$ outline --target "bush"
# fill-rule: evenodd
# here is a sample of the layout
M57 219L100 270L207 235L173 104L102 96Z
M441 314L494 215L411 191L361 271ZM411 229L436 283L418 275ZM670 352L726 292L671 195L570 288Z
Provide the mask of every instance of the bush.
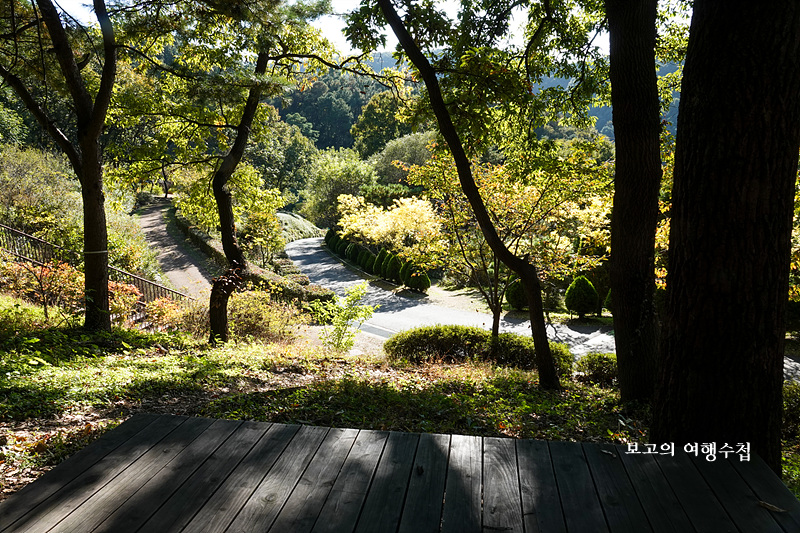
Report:
M388 268L390 263L394 256L391 252L388 251L381 264L380 271L380 276L385 279L390 279L388 276Z
M344 258L346 255L346 251L348 247L350 244L347 240L343 239L340 239L339 243L337 245L335 252L338 256Z
M385 248L381 248L379 252L376 257L375 262L373 269L373 274L380 276L381 274L381 269L384 261L389 252Z
M326 232L323 239L324 243L329 246L332 240L336 235L336 231L331 228L329 228Z
M556 369L556 372L559 377L571 377L574 361L574 357L570 351L569 346L563 343L550 342L549 345Z
M345 258L351 261L356 262L358 251L358 245L354 243L350 243L345 250Z
M390 280L394 281L398 283L402 283L400 277L401 263L399 258L395 255L391 255L387 260L386 273L386 278Z
M521 281L520 279L515 279L507 285L505 296L506 300L511 307L516 310L524 310L527 306L527 299L524 292Z
M290 340L294 337L295 332L294 327L299 321L299 312L296 307L285 303L277 303L273 302L270 294L262 291L245 291L245 292L231 294L228 308L229 326L231 335L237 338L251 338L269 342L274 342Z
M407 286L409 285L412 267L412 263L409 261L403 261L400 269L399 276L402 283Z
M431 287L431 282L428 274L422 271L417 271L412 269L408 280L405 284L410 288L421 292L425 292Z
M329 289L316 284L310 284L304 287L305 291L305 300L309 302L318 301L331 301L335 300L335 293Z
M352 348L355 340L355 332L363 322L369 319L378 306L360 305L360 302L367 291L368 284L365 282L359 285L351 287L346 291L346 296L338 301L314 302L310 307L319 322L332 325L332 328L326 328L321 335L325 347L338 352L343 352Z
M611 290L609 288L609 290L604 301L603 307L613 314L613 307L612 309L613 303L611 294Z
M579 318L583 318L585 314L590 313L596 309L598 298L597 292L591 282L584 276L577 276L567 289L565 296L565 304L568 309L578 314Z
M581 374L578 379L581 381L593 383L601 386L608 387L612 386L618 375L616 355L612 353L589 353L577 361L575 370Z
M109 309L113 322L128 326L131 315L135 310L136 305L141 297L141 293L135 286L128 284L113 281L109 281L108 285L109 291Z
M491 332L477 327L453 325L439 325L414 328L394 335L384 343L384 350L389 358L395 360L404 359L414 363L442 360L456 362L471 360L491 361L499 364L526 369L535 369L535 351L533 341L531 337L510 333L503 333L493 340ZM572 356L566 344L550 343L551 349L559 376L571 376Z
M377 256L371 252L367 251L367 255L366 257L364 269L367 273L371 274L375 274L375 267Z

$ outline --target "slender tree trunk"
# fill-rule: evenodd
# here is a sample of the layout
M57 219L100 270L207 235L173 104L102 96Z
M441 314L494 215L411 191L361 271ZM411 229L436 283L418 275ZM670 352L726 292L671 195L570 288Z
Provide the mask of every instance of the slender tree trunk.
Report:
M108 240L104 199L102 173L99 142L89 140L83 150L83 175L81 176L84 223L84 266L86 305L84 328L91 331L102 331L111 329L111 319L109 310L108 273Z
M486 208L472 174L470 162L444 101L435 71L408 32L393 6L391 0L377 0L386 19L412 63L416 66L428 90L432 108L436 117L441 132L453 156L457 170L461 187L471 206L479 226L489 246L496 257L520 277L529 302L532 332L535 348L536 365L538 370L541 387L545 389L559 389L560 385L547 338L541 295L541 288L536 267L528 262L527 258L521 258L512 253L498 235Z
M662 172L660 157L660 109L655 68L655 42L656 0L630 2L623 0L605 0L609 26L612 100L616 151L614 200L611 225L611 283L614 301L614 325L620 390L623 401L652 399L658 348L658 326L653 304L654 288L654 259L655 237L658 215L658 197Z
M260 102L262 89L260 85L255 85L250 89L233 145L212 178L212 188L216 203L220 222L222 246L230 268L213 282L209 305L210 323L210 341L213 345L218 342L226 342L228 338L228 328L227 307L229 298L239 285L242 279L242 274L247 265L243 252L237 241L232 199L228 183L242 158L249 139L250 130ZM268 61L267 53L260 53L256 59L255 75L261 75L265 73Z
M800 139L800 6L797 2L695 1L684 74L678 126L667 285L668 310L655 397L651 438L655 442L710 442L734 444L748 442L775 472L780 472L780 438L785 324L793 206Z

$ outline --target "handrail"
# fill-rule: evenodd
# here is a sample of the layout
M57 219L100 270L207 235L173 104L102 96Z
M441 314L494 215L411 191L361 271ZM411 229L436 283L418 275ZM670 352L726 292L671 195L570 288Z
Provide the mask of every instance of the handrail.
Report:
M56 258L62 260L64 255L71 255L73 259L64 261L74 266L82 262L80 253L49 242L6 225L0 223L0 248L25 261L42 265ZM109 265L109 279L116 278L115 281L125 282L136 287L142 294L140 301L144 303L160 298L169 298L177 300L184 299L193 300L191 296L169 288L137 275L125 271Z

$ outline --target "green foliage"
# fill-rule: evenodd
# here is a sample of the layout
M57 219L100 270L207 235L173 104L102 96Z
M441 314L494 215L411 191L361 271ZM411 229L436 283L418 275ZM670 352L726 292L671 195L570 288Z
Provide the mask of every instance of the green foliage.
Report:
M379 183L389 185L403 184L407 183L408 169L412 166L422 166L431 158L431 154L427 147L435 138L435 132L430 131L421 133L412 133L400 138L389 141L383 149L374 158L375 170L378 176Z
M375 274L375 267L377 256L371 252L367 251L367 253L364 268L365 271L370 274Z
M582 357L577 361L575 369L579 374L579 380L596 384L605 387L611 387L618 376L618 372L616 355L612 353L589 353Z
M412 263L408 261L403 261L400 269L399 276L400 280L404 285L408 286L411 274L412 267Z
M357 243L350 243L345 250L345 256L348 260L353 261L357 261L357 256L359 251Z
M565 304L568 309L578 314L582 319L584 315L593 312L597 306L598 296L597 292L591 282L584 276L577 276L567 289L565 296Z
M340 195L347 194L356 195L362 186L374 184L376 177L371 164L360 160L355 152L351 150L328 150L320 153L312 169L312 175L302 195L305 201L301 211L306 217L319 227L334 227L338 221L337 200Z
M551 353L555 364L556 372L559 377L565 377L570 378L572 375L574 361L574 357L570 351L569 346L563 343L550 342L549 344Z
M419 271L412 269L410 274L409 279L405 284L410 288L421 292L425 292L429 289L431 285L431 281L427 273L423 271Z
M377 275L383 277L383 269L382 271L383 264L386 258L389 253L386 248L381 248L378 253L376 257L375 262L373 269L373 274Z
M535 351L533 341L530 337L506 332L493 339L491 332L477 327L454 325L438 325L415 328L395 334L384 343L384 350L390 360L406 360L415 364L440 361L459 363L472 360L490 362L525 369L533 369L535 365ZM572 356L566 345L551 342L551 348L556 364L557 371L560 376L571 376Z
M505 296L506 300L511 307L516 310L521 310L527 308L528 304L522 285L521 280L516 279L507 284Z
M408 198L422 190L420 188L412 189L402 184L395 183L391 184L374 184L362 186L359 190L358 196L363 197L365 203L388 209L397 203L395 202L402 198Z
M296 213L289 213L278 211L276 214L281 226L281 237L287 243L301 239L318 237L322 234L322 230Z
M251 338L269 342L284 342L295 338L297 324L301 323L300 314L296 306L273 301L269 293L260 291L248 291L233 294L230 298L228 312L230 334L237 339Z
M403 283L400 277L401 263L400 259L395 255L391 255L391 256L387 258L385 278L398 283Z
M370 318L377 306L359 305L367 290L367 282L348 288L345 298L337 298L338 301L312 302L310 307L317 320L322 323L329 323L332 327L325 329L321 335L325 347L337 352L344 352L352 348L355 340L355 332L361 324Z
M404 101L391 91L384 91L373 96L365 106L350 131L355 142L354 146L362 158L367 158L383 149L388 141L411 133L411 127L397 119Z
M351 243L344 239L340 239L338 243L335 251L337 255L343 258L346 256L346 251L350 245Z

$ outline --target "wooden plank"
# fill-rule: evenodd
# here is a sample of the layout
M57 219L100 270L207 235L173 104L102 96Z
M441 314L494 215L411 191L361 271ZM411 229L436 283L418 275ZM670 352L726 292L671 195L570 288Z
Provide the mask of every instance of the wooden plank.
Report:
M782 533L783 529L773 518L767 509L758 505L758 499L748 485L735 470L727 458L717 457L713 462L707 460L703 457L691 457L691 459L718 499L734 522L741 531L757 531L761 533Z
M327 427L302 426L282 455L275 463L226 531L248 533L268 530L291 493L328 432Z
M399 533L417 533L438 532L440 528L445 489L450 440L450 436L438 434L421 434L413 466L408 490L399 528Z
M483 489L484 495L483 518L483 530L523 532L522 511L519 477L517 465L515 443L510 439L485 437L484 441L483 462Z
M138 433L158 419L159 415L144 415L140 414L132 417L113 430L106 433L101 436L91 444L77 452L35 482L30 484L0 503L0 526L4 532L18 519L65 486L105 457L132 438Z
M406 493L410 480L411 471L420 435L412 433L391 432L385 446L374 476L356 527L356 533L396 531L398 527Z
M318 533L352 531L356 524L371 481L385 444L389 436L389 432L361 430L352 448L312 530Z
M547 442L539 440L525 439L516 442L522 502L523 518L526 533L567 533L559 495Z
M270 425L250 422L244 423L238 421L218 420L171 462L154 476L137 492L95 529L92 533L145 530L163 533L180 530L192 517L252 446L265 432Z
M730 463L751 489L760 501L783 510L783 512L770 511L774 520L779 523L785 532L795 532L800 531L800 502L758 455L752 454L749 461L742 461L732 458Z
M627 454L627 447L619 445L616 449L651 526L655 533L683 533L693 530L693 526L652 454Z
M455 435L451 437L450 451L442 517L442 533L477 533L481 531L482 488L483 470L482 441L481 437Z
M212 419L198 418L190 418L117 476L101 490L97 492L71 513L55 527L53 531L91 531L118 508L171 462L197 443L202 434L214 425ZM170 486L169 491L175 490L176 486ZM48 519L40 524L48 524Z
M694 527L698 533L728 531L737 531L737 528L694 465L686 453L681 450L676 450L675 456L659 455L655 457L657 462Z
M549 442L550 453L552 459L554 472L560 495L565 520L569 531L590 531L598 533L609 532L599 499L595 490L595 486L580 443L574 442Z
M625 533L634 531L643 533L652 531L651 527L614 445L610 444L584 443L582 447L595 483L596 490L608 524L610 531Z
M122 472L177 428L187 421L187 417L161 417L138 433L131 439L75 478L34 509L5 530L9 532L23 532L46 531L78 507Z
M298 425L273 424L255 445L183 530L185 532L211 533L225 531L273 465L278 459L299 429Z
M278 516L272 526L271 531L278 533L286 532L299 533L307 533L312 529L348 455L358 434L358 429L331 429Z

